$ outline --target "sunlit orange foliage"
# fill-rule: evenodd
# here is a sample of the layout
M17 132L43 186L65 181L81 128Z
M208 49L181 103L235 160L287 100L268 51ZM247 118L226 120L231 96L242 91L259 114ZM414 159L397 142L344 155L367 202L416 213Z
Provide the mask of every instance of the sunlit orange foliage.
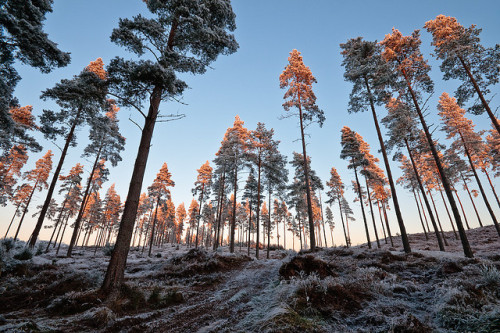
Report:
M107 78L107 73L104 69L104 64L102 58L98 57L95 61L91 61L89 65L85 68L86 71L95 73L101 80L106 80Z
M178 205L176 212L176 239L178 243L180 242L182 233L184 228L184 222L185 220L187 215L184 203L182 203Z
M20 107L15 107L10 109L9 111L13 120L18 124L26 127L30 129L36 128L35 122L35 118L32 114L32 109L34 108L30 105L26 105L28 106Z
M440 46L458 40L462 31L465 30L463 26L457 22L456 18L449 16L442 15L438 15L434 20L427 21L424 26L433 36L433 40L432 45L436 46L438 51Z

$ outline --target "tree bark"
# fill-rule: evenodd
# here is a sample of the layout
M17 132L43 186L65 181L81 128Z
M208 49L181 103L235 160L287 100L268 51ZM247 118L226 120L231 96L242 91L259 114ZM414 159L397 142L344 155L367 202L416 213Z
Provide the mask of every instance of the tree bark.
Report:
M418 202L414 187L412 190L417 207L420 220L421 224L423 228L424 233L426 240L429 240L429 238L426 230L425 227L421 212L420 207L418 203Z
M119 230L115 245L108 267L101 289L105 294L109 294L117 290L123 283L125 267L130 246L130 242L132 235L135 222L144 175L152 138L162 94L162 88L159 86L155 86L150 99L150 105L142 133L139 148L132 175L126 202L124 208Z
M35 191L38 184L38 180L37 180L34 185L26 204L24 208L23 213L19 222L19 224L14 237L14 241L16 241L23 221L29 205L31 201L33 195Z
M377 230L376 227L375 216L374 218L373 208L371 200L370 191L367 178L365 176L365 182L367 189L367 199L369 203L371 216L375 234L377 246L379 248L381 248Z
M469 189L467 183L462 173L461 175L463 182L464 180L464 185L466 189L472 204L475 212L478 219L478 220L480 227L484 227L483 226L481 219L474 201Z

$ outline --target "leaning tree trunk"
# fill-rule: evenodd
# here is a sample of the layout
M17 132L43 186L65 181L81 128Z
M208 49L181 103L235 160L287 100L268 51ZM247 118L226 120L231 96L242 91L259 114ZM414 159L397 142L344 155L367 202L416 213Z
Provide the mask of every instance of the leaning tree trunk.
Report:
M440 195L443 201L444 206L450 221L455 238L456 239L458 240L458 236L457 236L455 227L453 221L453 220L449 212L449 210L447 206L446 201L442 193L441 187L439 186L439 182L437 179L436 182L437 182Z
M445 173L441 160L439 156L430 132L428 128L422 112L419 105L416 97L406 73L403 71L404 76L416 110L425 133L432 155L433 156L440 175L442 180L443 186L456 222L462 245L464 254L466 257L473 258L473 254L459 213L448 178Z
M425 227L420 208L416 195L415 190L413 187L412 190L417 207L419 216L426 240L429 240L429 238L426 230Z
M29 205L31 201L33 195L35 191L38 184L38 180L37 180L34 185L26 204L24 208L23 213L19 222L19 224L16 232L14 237L14 241L16 241L23 221Z
M500 201L495 189L495 187L493 185L488 172L487 172L486 168L482 168L482 170L485 174L487 178L494 196L496 200L498 206L500 207Z
M45 201L43 205L38 219L34 230L30 238L29 245L30 249L34 247L38 238L41 229L48 209L51 201L54 190L66 156L70 143L73 138L75 129L80 119L81 109L79 109L74 119L71 127L66 139L59 161L52 178L47 194Z
M321 216L323 227L323 231L325 243L325 247L329 247L327 245L326 229L326 225L324 220L322 204L321 191L319 191L319 195L320 205Z
M256 219L256 258L259 259L259 250L260 246L259 237L260 219L261 187L261 163L262 165L261 155L259 151L258 160L258 175L257 194L257 198Z
M460 206L462 211L462 213L464 217L465 222L468 230L470 230L470 226L468 222L467 216L464 209L463 205L456 189L454 189L454 191Z
M382 206L383 211L384 215L384 218L387 230L391 244L391 247L394 247L393 239L392 236L389 224L389 222L386 209L385 203L383 201Z
M97 154L89 177L84 195L82 201L77 218L75 222L72 237L68 249L67 253L67 257L71 257L72 251L74 246L75 246L78 233L79 232L84 210L86 207L88 200L88 196L89 192L92 182L94 173L97 166L100 155L102 148L102 142Z
M430 189L428 189L428 193L430 198L433 205L434 211L435 212L439 227L440 228L442 237L446 246L448 246L448 244L443 230L442 225L440 221L439 215Z
M379 213L379 217L383 232L384 236L384 240L385 244L388 244L386 230L385 232L385 227L383 222L381 209L379 200L377 200L377 206Z
M468 159L475 178L486 206L495 226L496 230L500 237L500 226L492 209L482 185L479 178L468 148L466 145L465 141L461 133L459 133Z
M150 105L142 133L139 147L137 157L135 162L128 193L124 208L119 230L114 248L101 289L104 293L109 294L117 290L123 282L125 267L130 246L130 242L132 235L139 202L139 199L151 143L154 128L158 114L158 108L160 104L163 89L159 86L155 86L150 99Z
M409 155L413 170L419 186L421 192L424 199L425 204L434 229L440 251L445 251L443 240L440 236L438 226L435 219L429 202L424 189L414 158L407 139L404 140Z
M418 197L421 209L422 212L424 217L428 233L432 233L431 232L428 221L426 213L426 210L422 202L421 196L420 195L420 191L417 191L417 197Z
M391 191L392 197L393 202L398 223L400 230L403 246L406 253L411 252L411 249L405 227L400 209L399 203L395 186L387 154L383 137L380 128L378 121L370 88L367 77L365 75L364 79L368 94L373 118L377 133L378 138L382 153Z
M469 197L473 206L475 212L478 219L478 220L480 227L483 227L482 221L479 214L476 206L470 191L467 184L465 177L461 174L462 179L464 183L464 185L467 191Z
M462 56L458 55L458 58L463 66L481 101L496 130L500 135L500 125L486 100L470 70L469 66L466 64Z
M349 248L350 244L346 230L345 223L344 225L344 220L342 212L342 207L340 197L338 199L340 215L341 219L341 221L346 242L346 247Z
M369 234L368 225L364 209L364 205L361 190L361 186L358 177L356 168L354 168L355 177L357 185L357 190L360 202L365 229L367 239L368 247L370 250L372 248Z
M6 238L11 227L15 218L20 207L22 202L20 202L17 206L14 214L10 222L6 232L4 236L4 240Z
M373 225L376 239L377 247L380 248L380 243L377 230L376 228L376 224L374 215L373 208L371 200L370 191L367 178L365 176L365 181L367 189L367 199L369 203L372 220Z

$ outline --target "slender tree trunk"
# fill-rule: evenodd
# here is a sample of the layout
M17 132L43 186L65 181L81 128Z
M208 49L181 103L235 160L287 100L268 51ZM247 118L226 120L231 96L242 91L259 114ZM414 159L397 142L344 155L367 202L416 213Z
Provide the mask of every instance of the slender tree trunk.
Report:
M461 176L470 199L479 222L480 227L484 227L483 226L481 219L474 201L464 176L461 173Z
M39 216L34 230L31 236L29 244L28 244L30 248L34 248L44 221L45 217L51 201L54 190L66 156L71 141L72 141L75 129L79 121L80 115L82 110L80 108L73 120L72 125L68 134L57 166L54 172L47 194L45 201L43 205Z
M468 221L467 216L464 209L463 205L460 198L458 194L458 191L455 189L454 191L460 205L465 222L468 230L470 230L470 227Z
M496 192L495 187L494 187L490 178L489 174L485 168L482 168L482 170L485 174L487 178L490 185L492 191L496 200L498 206L500 207L500 203L499 198Z
M196 237L195 248L198 248L198 239L199 225L201 217L201 212L203 203L204 189L205 184L202 185L202 186L200 202L199 203L199 209L197 219Z
M486 109L487 113L491 120L498 133L500 134L500 125L497 120L494 114L490 108L477 83L471 72L469 67L465 62L463 58L459 55L457 56L464 68L480 99L482 103L484 108Z
M67 215L63 215L63 217L60 224L59 225L55 240L53 246L53 248L56 248L57 242L58 244L60 234L62 230L64 224L64 220L65 220Z
M56 256L58 255L63 239L65 233L66 227L67 227L70 216L69 212L66 218L64 225L58 247L56 252Z
M420 190L416 191L419 201L422 213L423 213L424 218L427 228L427 232L430 233L431 233L427 217L426 210L422 202L422 200L420 194Z
M417 207L420 220L421 224L422 225L426 241L427 240L429 240L429 238L426 230L425 227L421 212L420 207L418 203L416 193L414 188L412 188L412 190L415 200Z
M232 210L232 218L230 228L230 253L234 253L235 232L236 222L236 214L237 192L237 186L238 180L237 176L238 172L238 167L236 157L235 159L234 179L233 182L233 192L234 200Z
M393 239L392 236L389 224L389 222L385 205L383 202L382 207L384 215L384 218L387 230L388 230L389 240L390 238L391 247L394 247Z
M346 229L344 222L344 220L342 212L342 208L340 196L338 199L339 207L339 211L341 219L341 221L345 238L346 242L346 247L349 248L350 244L350 242L347 234Z
M99 160L103 144L101 143L97 154L91 171L89 177L86 188L79 211L77 218L75 221L74 229L67 253L67 257L71 257L72 252L73 248L76 243L76 238L79 231L84 210L86 207L88 200L88 196L91 185L92 184L93 176Z
M373 118L377 133L387 175L391 191L392 197L393 202L398 223L402 240L404 251L407 253L411 252L411 249L405 227L400 209L397 193L394 182L387 154L383 137L380 128L375 110L373 98L367 76L364 76L364 79L368 94Z
M428 190L428 193L434 208L434 213L435 211L436 216L441 232L442 237L446 246L448 246L448 245L440 220L434 200L430 190Z
M300 213L297 214L299 233L298 231L299 235L300 243L300 248L302 251L303 247L302 236L301 221L300 218Z
M356 168L354 168L355 177L357 185L357 189L358 195L360 202L365 229L367 240L368 248L370 249L372 248L369 234L368 225L364 209L364 205L361 190L361 186L358 177Z
M269 213L268 217L267 234L267 259L271 258L270 257L270 243L271 225L271 186L269 183L269 193L268 197L269 207L268 211Z
M495 226L497 232L500 237L500 226L492 209L482 185L479 178L468 148L463 137L460 132L460 136L468 159L474 176L478 185L479 189L484 201L486 206Z
M158 196L155 210L155 214L154 216L152 229L150 242L149 247L148 257L151 257L153 243L155 232L155 228L157 220L157 215L158 207L160 199L160 196Z
M17 206L14 214L13 217L12 217L6 232L5 234L4 239L6 238L11 227L16 216L21 204L21 201Z
M327 244L326 230L324 218L323 214L322 201L321 195L321 191L319 191L319 195L320 205L321 216L323 227L323 231L325 243L325 247L328 247ZM332 245L333 247L333 244Z
M432 154L441 177L444 189L449 202L457 225L463 249L464 254L466 257L473 258L473 253L466 235L456 203L453 197L453 193L447 176L446 175L432 137L418 103L417 98L411 86L411 84L407 76L406 72L403 71L409 91L412 97L413 102L423 128Z
M377 206L379 213L379 217L382 228L383 231L385 244L388 244L386 230L385 232L385 228L382 217L382 213L379 200L377 200Z
M214 238L213 250L215 251L217 248L219 244L220 227L221 221L222 209L224 192L225 170L225 163L223 166L223 171L221 179L219 181L219 194L218 198L217 215L216 219L217 221L214 226L215 230L214 231Z
M261 195L261 165L262 161L261 160L261 155L259 151L258 160L258 174L257 195L257 199L256 220L256 258L259 259L259 250L260 244L259 239L260 217Z
M23 221L29 205L31 201L33 195L35 191L38 184L38 180L37 180L34 185L23 211L23 213L19 222L19 224L14 237L14 241L16 241L21 227Z
M443 239L441 238L437 224L433 214L432 209L429 202L427 197L414 159L412 150L411 150L407 139L404 139L405 143L410 159L412 166L414 172L421 192L429 214L430 219L434 229L440 251L445 251L443 240L447 246L447 242L444 236L443 232ZM439 222L439 217L437 217L437 218ZM442 233L442 228L441 231Z
M300 98L300 93L297 99L299 99L298 106L299 110L300 124L302 144L303 156L304 169L305 177L306 193L307 201L307 208L309 221L310 237L310 247L311 251L315 251L316 246L315 241L314 224L312 206L312 202L310 190L309 172L308 168L307 159L305 139L304 133L303 118L301 105Z
M251 199L249 202L249 216L248 233L248 240L247 249L248 247L247 255L250 256L251 238L252 217L252 212ZM252 192L251 194L251 198L253 196Z
M150 98L150 105L142 133L138 152L133 171L128 193L123 212L120 227L114 248L101 289L104 293L109 294L117 290L123 283L125 267L130 246L130 242L132 235L139 202L139 199L141 190L152 137L163 90L160 86L155 86Z
M441 187L439 186L439 182L440 181L436 180L441 198L442 198L443 202L444 205L452 227L452 229L454 233L455 239L459 240L458 239L458 238L455 227L453 221L453 220L450 214L447 206L446 201L442 193Z
M365 182L367 189L367 199L369 203L371 216L372 218L372 222L374 229L376 239L377 247L380 248L380 243L377 230L376 227L375 219L373 211L373 207L372 205L370 191L368 183L368 180L365 176Z

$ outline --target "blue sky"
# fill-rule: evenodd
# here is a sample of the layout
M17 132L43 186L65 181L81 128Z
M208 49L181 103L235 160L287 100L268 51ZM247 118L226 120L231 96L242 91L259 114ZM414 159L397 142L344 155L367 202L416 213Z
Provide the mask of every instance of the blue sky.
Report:
M183 96L184 105L177 103L163 103L160 107L163 113L185 113L187 117L177 122L159 124L156 126L144 182L144 190L151 183L163 162L167 162L177 186L171 191L175 205L184 202L187 206L191 200L191 189L196 177L196 170L207 160L212 160L226 129L232 125L235 115L239 115L248 129L255 129L257 122L264 122L268 128L274 128L276 138L281 141L281 151L291 159L292 151L300 151L299 130L295 119L278 119L284 112L282 107L284 91L279 89L278 77L287 62L288 53L294 48L302 52L305 64L310 67L318 82L314 87L318 105L325 111L326 121L322 129L315 125L309 127L308 152L312 159L312 166L324 182L328 179L330 167L335 166L346 184L350 184L353 174L346 169L346 162L340 159L340 130L345 124L360 133L371 145L373 153L378 156L378 143L371 116L367 113L348 115L347 106L351 84L344 81L339 44L360 35L369 40L380 40L395 27L407 35L415 29L422 29L424 23L440 14L455 16L462 25L476 24L483 29L482 42L486 47L498 43L500 1L420 1L416 2L384 1L272 0L238 0L233 2L237 25L235 36L241 48L233 55L221 57L205 75L184 77L190 88ZM62 50L71 52L72 60L70 65L46 75L23 65L17 66L22 78L15 93L23 105L30 104L34 106L34 113L39 116L44 108L56 108L53 103L39 100L40 92L62 79L78 73L91 61L101 56L106 64L115 56L130 57L126 51L110 42L109 37L119 18L147 12L143 1L117 0L97 1L55 0L53 13L48 16L45 30ZM127 141L122 163L111 169L110 181L104 184L103 194L113 182L118 192L125 199L140 136L139 130L127 118L143 121L133 110L124 108L119 112L120 126ZM422 50L433 69L431 75L435 83L435 93L429 101L429 121L437 123L437 101L443 90L453 94L458 82L443 81L438 62L431 56L430 35L422 30ZM418 216L411 194L398 187L406 225L410 232L419 232ZM87 171L91 162L79 158L87 142L88 129L84 128L78 132L78 146L71 149L63 168L63 175L77 162L85 163ZM359 203L352 203L354 193L349 188L347 197L355 211L357 220L351 227L354 242L365 241ZM36 160L48 149L55 150L55 162L60 154L54 146L40 137L44 152L31 156L25 170L31 169ZM13 209L1 208L0 234L5 230ZM470 116L481 130L491 128L486 115ZM21 238L27 238L35 225L31 216L22 228ZM478 226L464 191L462 197L473 225ZM43 202L45 191L38 194L32 207ZM391 211L392 231L397 232L395 218ZM488 222L484 205L478 200L478 205ZM334 235L340 240L341 231L339 222ZM399 177L398 164L392 163L393 172ZM42 230L41 239L48 238L50 230ZM379 118L385 115L384 108L378 108ZM494 109L500 104L497 98L492 103ZM436 131L434 135L443 139L443 134ZM492 92L500 92L497 85Z

